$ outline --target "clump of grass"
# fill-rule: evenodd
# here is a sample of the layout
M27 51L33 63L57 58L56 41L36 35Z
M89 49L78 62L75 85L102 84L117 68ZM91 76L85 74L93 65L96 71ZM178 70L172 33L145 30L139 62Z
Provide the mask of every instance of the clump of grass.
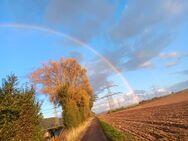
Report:
M101 120L100 119L100 124L105 134L110 141L136 141L136 140L133 135L132 135L128 133L124 133L116 129L109 124Z
M66 141L79 141L82 134L83 134L90 124L93 118L91 118L89 119L82 124L78 126L78 127L63 131L63 132L60 136L55 139L55 141L63 141L61 140Z

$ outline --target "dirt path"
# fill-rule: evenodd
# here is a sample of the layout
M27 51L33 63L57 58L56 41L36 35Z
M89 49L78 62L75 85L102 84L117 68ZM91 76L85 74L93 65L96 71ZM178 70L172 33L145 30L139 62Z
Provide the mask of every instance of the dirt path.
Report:
M88 129L83 136L81 140L82 141L107 141L107 140L103 132L101 127L100 126L99 122L95 117L91 123L91 124Z

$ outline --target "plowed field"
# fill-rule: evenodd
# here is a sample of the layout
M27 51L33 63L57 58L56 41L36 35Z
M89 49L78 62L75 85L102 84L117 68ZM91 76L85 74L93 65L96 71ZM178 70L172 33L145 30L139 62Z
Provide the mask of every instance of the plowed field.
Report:
M130 133L134 135L139 139L146 141L148 140L151 141L188 141L188 90L186 90L175 94L171 95L155 100L137 106L133 108L127 109L117 112L109 114L105 114L101 116L105 121L111 124L115 127L121 130L121 131Z

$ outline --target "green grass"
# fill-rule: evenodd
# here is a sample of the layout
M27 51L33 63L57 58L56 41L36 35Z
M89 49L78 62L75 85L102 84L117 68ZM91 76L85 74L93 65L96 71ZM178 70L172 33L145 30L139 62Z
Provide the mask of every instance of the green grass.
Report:
M134 136L128 133L124 133L116 129L109 124L101 120L99 120L100 122L100 124L105 134L110 141L137 141L134 137Z

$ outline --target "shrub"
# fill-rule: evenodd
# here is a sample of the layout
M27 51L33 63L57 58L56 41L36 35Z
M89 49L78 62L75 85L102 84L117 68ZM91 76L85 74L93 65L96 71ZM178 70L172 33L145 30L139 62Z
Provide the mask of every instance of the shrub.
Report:
M27 140L32 141L42 140L42 133L40 125L42 117L40 113L40 105L35 99L35 92L33 88L26 87L25 89L17 88L17 77L13 75L7 77L7 79L4 79L2 85L0 89L0 140L6 141L11 140L16 140L23 141Z

